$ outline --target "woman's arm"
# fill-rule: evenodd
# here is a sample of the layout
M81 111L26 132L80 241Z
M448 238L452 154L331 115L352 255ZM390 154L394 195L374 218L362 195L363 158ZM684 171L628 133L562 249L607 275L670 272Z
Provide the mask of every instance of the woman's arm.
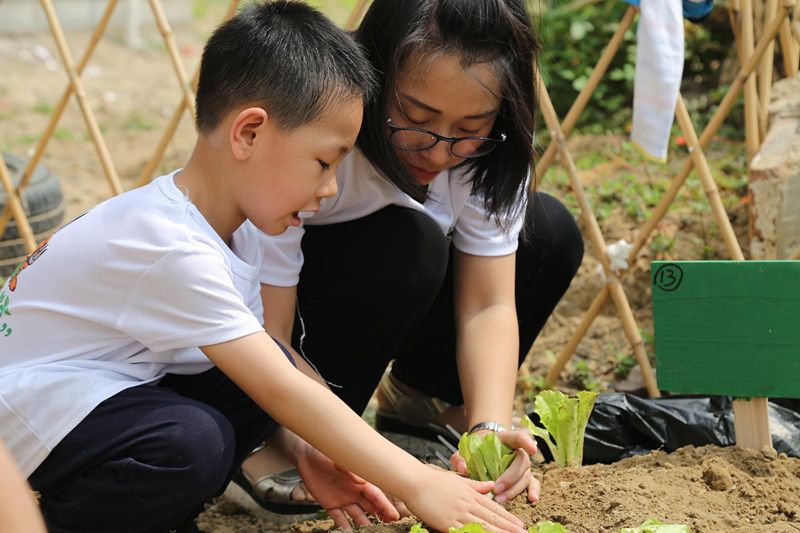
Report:
M519 339L515 300L515 254L493 257L470 255L455 249L454 254L454 302L456 330L456 357L469 427L480 422L495 421L510 429L518 365Z
M264 328L271 337L280 343L290 352L297 366L303 373L327 387L326 382L308 362L292 347L291 343L295 318L297 286L282 287L262 283L260 292L264 311Z
M507 428L511 428L513 405L518 365L519 337L515 298L515 254L493 257L471 255L455 250L454 290L456 331L456 354L460 381L469 427L481 422L497 422ZM536 443L526 431L504 431L499 433L500 438L506 445L517 450L517 456L506 471L497 480L495 501L503 502L526 490L528 499L533 502L538 502L540 483L531 475L529 454L536 453ZM466 472L466 466L461 458L453 458L457 471Z

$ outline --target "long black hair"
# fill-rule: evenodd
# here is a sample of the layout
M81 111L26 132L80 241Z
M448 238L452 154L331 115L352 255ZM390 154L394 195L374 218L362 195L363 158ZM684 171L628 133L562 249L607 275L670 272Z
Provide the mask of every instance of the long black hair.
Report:
M412 61L431 54L453 54L459 57L465 69L474 64L485 63L492 65L500 79L502 90L500 110L490 137L496 137L505 132L509 138L487 155L461 163L468 168L473 193L483 194L485 207L492 217L500 220L513 213L524 190L525 179L533 169L534 104L535 100L534 70L539 45L524 0L374 0L355 34L376 71L379 86L377 97L365 107L364 120L357 144L366 157L403 191L420 202L424 200L426 192L416 181L389 144L386 131L386 114L391 99L395 98L395 84L401 71Z
M329 103L360 96L368 101L375 84L371 66L353 37L341 29L317 10L299 1L276 0L269 2L261 0L246 7L237 15L217 28L205 46L201 64L199 82L196 98L197 110L196 126L200 132L207 132L215 128L227 114L239 106L256 103L263 106L281 128L287 130L314 121Z

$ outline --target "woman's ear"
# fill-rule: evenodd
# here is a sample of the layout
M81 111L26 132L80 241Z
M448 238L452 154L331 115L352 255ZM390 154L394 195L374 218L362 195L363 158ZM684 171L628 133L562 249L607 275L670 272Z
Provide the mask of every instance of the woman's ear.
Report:
M259 107L249 107L238 113L234 118L231 124L229 136L229 140L234 158L240 160L244 160L250 157L256 144L256 139L265 134L265 127L269 120L269 118L265 110Z

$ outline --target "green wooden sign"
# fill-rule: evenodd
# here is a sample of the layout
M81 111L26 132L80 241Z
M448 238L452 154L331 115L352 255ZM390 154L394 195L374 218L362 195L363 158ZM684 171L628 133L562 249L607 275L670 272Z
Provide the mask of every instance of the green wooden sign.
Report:
M800 398L800 261L689 261L661 262L651 263L651 282L654 313L655 344L658 387L671 392L728 395L740 397L777 397Z

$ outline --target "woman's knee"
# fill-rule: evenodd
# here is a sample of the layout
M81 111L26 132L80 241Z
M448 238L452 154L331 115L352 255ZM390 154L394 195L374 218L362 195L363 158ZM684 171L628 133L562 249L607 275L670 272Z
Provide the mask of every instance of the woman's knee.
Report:
M547 262L560 270L570 274L570 278L574 276L581 264L584 252L584 242L579 228L572 214L561 201L546 193L540 192L535 192L530 200L526 215L526 220L522 246L526 248L532 248L533 252L544 257Z

